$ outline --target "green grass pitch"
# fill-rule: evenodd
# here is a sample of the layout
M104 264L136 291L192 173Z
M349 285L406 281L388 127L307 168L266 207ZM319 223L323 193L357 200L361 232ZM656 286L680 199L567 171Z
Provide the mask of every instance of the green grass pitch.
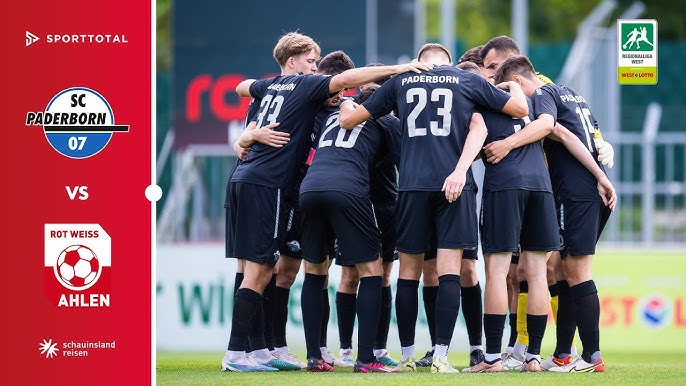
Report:
M577 373L573 374L508 372L499 374L431 374L427 368L421 368L417 373L385 374L365 374L353 373L351 368L335 368L334 373L308 373L304 371L297 371L266 373L235 373L223 372L219 370L223 352L209 353L181 353L157 352L157 385L281 385L296 386L343 385L406 386L429 385L530 385L534 384L547 385L686 385L686 353L663 355L656 353L639 354L613 353L603 353L606 364L606 373ZM466 354L454 353L449 356L454 366L461 369L467 365L468 359Z

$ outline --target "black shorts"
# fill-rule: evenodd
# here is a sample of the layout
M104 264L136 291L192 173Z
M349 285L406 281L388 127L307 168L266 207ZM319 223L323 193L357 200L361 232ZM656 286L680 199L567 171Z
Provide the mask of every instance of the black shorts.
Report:
M559 230L562 241L563 248L561 254L561 259L570 256L577 256L594 255L597 242L610 216L611 210L601 202L591 201L577 201L565 200L557 204L558 212Z
M381 257L384 262L392 262L398 259L396 248L396 225L395 221L396 203L386 205L382 205L374 204L374 212L377 224L380 232L381 240Z
M478 240L478 234L475 201L476 193L472 190L464 190L456 202L448 203L443 192L415 191L402 191L399 195L396 218L397 230L397 249L401 252L413 254L425 253L429 251L431 237L435 235L437 248L450 249L476 249Z
M238 258L274 266L279 256L278 247L283 237L283 219L281 215L281 201L282 195L280 189L244 182L231 182L229 209L227 207L226 232L226 257Z
M297 203L288 203L282 206L283 208L282 214L285 226L285 235L279 246L280 253L287 256L298 259L302 259L302 250L301 246L302 234L301 213Z
M336 238L338 249L336 259L338 264L345 266L378 260L381 248L379 231L376 224L371 201L367 198L341 192L321 192L311 191L300 194L300 207L302 214L302 223L303 259L312 263L323 263L327 257L329 251L332 238Z
M560 240L559 233L556 229L555 204L553 194L548 192L514 189L498 191L485 191L483 196L479 223L480 227L483 253L516 252L520 250L527 251L539 251L546 252L560 249Z

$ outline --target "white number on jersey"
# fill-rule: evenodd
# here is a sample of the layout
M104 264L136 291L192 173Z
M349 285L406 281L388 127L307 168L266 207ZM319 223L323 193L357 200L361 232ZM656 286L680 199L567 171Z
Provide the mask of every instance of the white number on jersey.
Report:
M590 152L593 153L593 146L591 142L591 138L595 133L595 129L593 125L590 120L591 112L588 108L584 108L576 107L575 111L579 116L585 133L587 145Z
M366 121L358 125L351 130L346 130L340 127L336 137L335 144L334 143L332 134L331 139L326 139L328 135L334 128L339 127L339 114L332 114L327 120L325 129L320 139L318 148L328 147L334 144L336 147L343 148L352 148L355 144L358 137ZM348 139L344 138L349 134Z
M272 94L267 94L262 100L260 107L260 115L259 113L256 127L259 128L263 127L263 122L266 115L267 117L267 121L265 125L276 123L277 118L284 101L283 95L277 95L275 98ZM272 113L267 116L267 114L271 109Z
M517 121L517 123L513 125L515 133L522 129L522 126L518 123L519 119L522 119L524 122L524 126L525 126L532 122L531 121L529 117L530 116L525 116L522 118L517 118L513 117L513 119Z
M430 130L433 136L448 136L450 133L452 116L451 115L453 94L452 90L445 88L437 88L432 90L430 98L432 102L440 102L443 96L443 105L436 108L436 114L441 117L440 126L438 121L430 120ZM416 128L416 120L427 104L427 90L423 88L410 88L406 94L406 102L409 104L417 102L407 118L408 136L411 137L427 135L427 128Z

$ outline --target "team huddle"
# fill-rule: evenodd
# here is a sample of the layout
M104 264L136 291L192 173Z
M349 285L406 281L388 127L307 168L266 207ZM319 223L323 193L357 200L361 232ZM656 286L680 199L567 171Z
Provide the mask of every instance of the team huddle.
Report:
M320 59L321 48L309 37L293 31L282 36L272 51L282 75L268 79L243 81L235 88L239 96L252 98L244 131L234 147L239 158L226 186L226 257L238 259L230 340L220 368L224 371L277 371L306 369L310 372L334 371L334 367L353 367L355 372L414 372L421 365L436 373L459 373L448 361L448 352L461 306L469 339L469 366L461 372L543 371L562 372L601 372L605 370L599 342L599 298L591 273L596 244L618 198L603 168L613 166L613 147L601 138L597 123L585 99L574 90L540 75L511 38L502 35L465 52L454 65L451 52L440 44L425 44L411 63L387 66L376 62L357 68L345 52L334 51ZM289 350L286 335L290 289L302 265L304 272L301 301L307 360L303 363ZM335 300L340 343L338 358L327 347L327 328L330 311L327 283L329 266L335 263L343 268ZM389 274L397 259L400 265L394 302L402 357L396 361L386 350L393 299ZM432 346L422 358L417 355L414 343L418 312L420 278ZM551 307L556 324L556 349L542 361L541 345ZM479 158L485 166L481 203L477 203L477 186L470 165ZM475 270L479 240L485 263L485 286L483 293ZM508 318L511 334L503 352L503 331ZM356 359L353 354L352 337L356 319L358 329ZM342 95L352 88L358 91L352 99ZM576 347L576 332L583 348L579 356Z

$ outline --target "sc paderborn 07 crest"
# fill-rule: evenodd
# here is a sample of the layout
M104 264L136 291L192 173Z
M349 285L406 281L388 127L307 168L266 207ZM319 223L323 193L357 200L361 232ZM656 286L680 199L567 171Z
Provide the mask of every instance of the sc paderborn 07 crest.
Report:
M31 111L26 113L26 126L42 126L46 137L51 146L58 152L67 157L75 159L82 159L90 157L102 151L107 145L115 132L129 132L129 125L115 124L113 109L105 98L99 93L92 89L84 87L73 87L61 91L50 100L44 111Z

